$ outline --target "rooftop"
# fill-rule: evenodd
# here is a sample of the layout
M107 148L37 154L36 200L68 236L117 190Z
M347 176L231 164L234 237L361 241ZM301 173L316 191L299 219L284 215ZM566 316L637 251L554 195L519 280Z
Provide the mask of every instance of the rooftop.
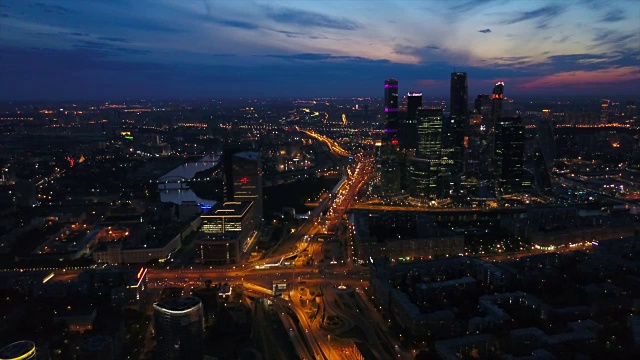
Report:
M154 307L161 310L171 311L178 312L182 312L191 310L201 304L201 299L194 297L186 297L184 298L171 298L163 300L155 304Z
M204 214L202 217L236 217L243 216L248 210L252 206L253 202L249 201L242 201L240 202L229 202L219 203Z
M36 348L34 343L30 341L20 341L11 344L7 346L0 350L0 359L16 359L14 358L23 359L27 359L31 356L35 354Z

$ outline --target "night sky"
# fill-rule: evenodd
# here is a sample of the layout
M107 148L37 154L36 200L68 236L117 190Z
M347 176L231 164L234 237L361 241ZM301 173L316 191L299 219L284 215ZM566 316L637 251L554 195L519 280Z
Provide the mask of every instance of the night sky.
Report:
M0 100L19 100L172 99L182 97L240 97L381 96L384 78L395 77L400 81L401 92L420 90L428 97L448 94L449 74L454 70L469 72L469 96L490 92L494 81L505 81L507 95L545 95L636 96L640 94L640 1L567 0L557 1L529 0L441 1L395 0L323 1L183 0L0 0Z

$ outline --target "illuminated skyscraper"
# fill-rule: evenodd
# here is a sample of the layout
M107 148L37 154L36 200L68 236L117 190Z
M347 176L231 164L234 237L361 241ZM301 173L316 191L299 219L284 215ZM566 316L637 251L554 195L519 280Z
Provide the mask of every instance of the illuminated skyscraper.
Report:
M608 124L610 119L610 114L611 110L610 109L611 105L611 101L607 99L603 99L601 103L600 122L602 124Z
M395 79L387 79L384 83L384 95L385 113L387 113L387 124L397 119L398 105L398 81Z
M468 122L468 102L467 98L468 94L467 74L464 72L451 72L450 89L449 118L443 124L443 155L447 160L444 165L446 173L450 174L450 183L458 183L463 173L464 167L464 137Z
M398 81L395 79L389 79L384 81L384 102L386 119L385 120L385 132L383 136L380 159L381 169L381 188L383 195L388 196L396 195L400 193L400 166L398 158L399 142L398 132L399 128L398 119Z
M204 320L202 303L200 299L193 297L186 298L172 298L161 301L153 305L154 309L154 327L157 346L155 359L170 360L182 360L203 359L203 336Z
M522 190L524 171L523 173L525 129L521 118L519 117L501 117L496 126L495 142L495 151L497 183L497 193L500 195L512 194Z
M504 82L498 82L494 87L491 98L491 116L486 126L486 130L488 133L488 151L486 152L488 156L488 160L489 180L493 182L495 187L495 181L499 171L496 158L496 126L502 116L503 101L504 95Z
M491 123L489 124L492 129L495 129L495 125L496 125L500 117L502 117L503 102L504 94L504 82L498 82L494 87L491 98Z
M223 154L223 168L225 175L225 192L224 197L225 201L250 201L254 202L255 212L259 219L262 219L263 214L262 175L262 169L260 155L259 151L231 149L226 149Z
M441 190L439 186L440 175L442 168L441 158L442 150L442 127L443 109L422 109L418 111L417 118L418 145L415 158L411 159L410 164L410 168L412 183L410 194L412 202L424 204L439 200L442 196Z

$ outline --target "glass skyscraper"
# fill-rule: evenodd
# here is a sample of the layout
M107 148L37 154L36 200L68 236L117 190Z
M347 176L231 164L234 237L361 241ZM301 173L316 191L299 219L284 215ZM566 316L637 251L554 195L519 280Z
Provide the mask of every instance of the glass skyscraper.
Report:
M443 143L444 155L448 160L445 165L446 173L450 174L450 179L449 183L458 183L464 171L464 137L468 122L468 85L466 72L451 72L450 87L449 118L443 124L443 132L444 130Z
M392 196L400 193L400 166L398 157L399 145L399 140L398 133L399 129L398 116L398 81L395 79L387 79L384 83L384 109L386 118L380 158L381 172L381 186L382 194L386 196Z
M255 213L261 220L263 216L262 193L262 169L260 156L260 152L252 150L242 150L229 148L224 150L223 157L223 166L225 177L224 182L225 192L224 197L225 201L253 201L255 208Z
M411 159L410 166L412 185L410 193L411 201L415 203L426 204L436 201L442 197L441 188L439 184L442 167L442 129L443 109L420 109L417 114L417 122L418 144L415 158Z
M521 117L501 117L496 126L495 145L495 151L497 183L497 191L498 195L506 195L515 193L522 190L524 171L523 173L525 129Z

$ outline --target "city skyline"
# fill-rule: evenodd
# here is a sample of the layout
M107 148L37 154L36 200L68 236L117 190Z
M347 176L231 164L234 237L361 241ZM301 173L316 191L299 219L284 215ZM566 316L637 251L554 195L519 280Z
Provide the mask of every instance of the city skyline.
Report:
M248 1L231 4L206 0L193 2L11 1L0 4L0 17L4 30L0 35L2 88L0 100L92 100L112 98L246 97L379 96L380 79L395 77L402 85L401 94L414 90L424 92L425 97L447 95L451 71L468 72L470 98L488 92L496 81L505 81L512 96L564 95L607 96L638 95L640 43L640 3L624 0L613 2L603 9L595 1L579 0L568 3L549 1L453 1L442 4L434 2L335 2L331 4L305 1L293 2Z

